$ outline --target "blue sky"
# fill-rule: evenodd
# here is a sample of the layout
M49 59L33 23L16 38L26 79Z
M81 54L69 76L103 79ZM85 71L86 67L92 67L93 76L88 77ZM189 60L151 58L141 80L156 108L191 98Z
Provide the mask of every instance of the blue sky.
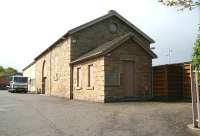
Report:
M33 61L36 56L49 46L61 36L69 30L73 28L89 21L105 14L111 9L115 10L151 37L157 42L151 46L157 48L153 51L158 55L158 59L153 61L154 65L169 63L168 54L170 48L172 50L170 63L182 62L191 60L192 50L198 31L198 24L200 24L200 9L196 9L192 11L184 10L186 11L177 11L177 8L166 7L159 3L158 0L128 0L124 1L120 0L103 0L99 1L95 0L51 0L17 0L19 1L12 0L0 1L0 15L1 19L0 24L0 65L14 67L20 70Z

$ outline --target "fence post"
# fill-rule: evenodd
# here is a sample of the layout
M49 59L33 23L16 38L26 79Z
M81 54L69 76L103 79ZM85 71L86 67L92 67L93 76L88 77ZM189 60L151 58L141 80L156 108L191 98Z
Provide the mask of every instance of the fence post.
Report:
M196 89L195 86L195 82L194 77L195 79L191 64L190 65L190 70L191 84L191 91L192 103L192 107L193 121L193 127L198 128L198 123L197 118L198 120L197 104L197 91L194 89Z
M197 106L198 120L198 127L200 127L200 108L199 105L200 107L199 100L199 91L198 78L198 72L199 71L195 70L195 82L196 88L197 102Z

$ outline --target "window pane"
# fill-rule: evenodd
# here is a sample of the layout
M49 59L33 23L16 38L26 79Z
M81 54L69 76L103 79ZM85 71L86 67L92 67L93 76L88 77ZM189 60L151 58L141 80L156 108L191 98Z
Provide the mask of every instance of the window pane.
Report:
M93 86L93 65L88 65L88 87L89 87Z
M80 68L77 68L77 87L81 86L80 85Z
M26 77L14 77L14 82L23 83L27 83L28 78Z

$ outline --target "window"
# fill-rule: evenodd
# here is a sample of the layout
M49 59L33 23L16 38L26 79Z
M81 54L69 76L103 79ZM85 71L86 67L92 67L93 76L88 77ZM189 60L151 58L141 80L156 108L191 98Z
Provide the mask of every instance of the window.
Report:
M109 26L110 32L112 33L116 33L118 31L118 27L116 23L111 23Z
M81 70L80 66L78 69L77 67L77 87L80 87L81 79L80 74Z
M27 83L28 82L28 78L26 77L14 77L14 82L21 83Z
M93 87L93 65L88 65L88 87Z

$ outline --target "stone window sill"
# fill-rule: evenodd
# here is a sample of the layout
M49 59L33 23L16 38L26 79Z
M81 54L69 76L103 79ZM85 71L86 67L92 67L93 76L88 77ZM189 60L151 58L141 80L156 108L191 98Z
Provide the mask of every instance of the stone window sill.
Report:
M85 89L90 90L94 90L94 89L93 85L92 87L88 87Z
M81 90L83 88L81 87L76 87L76 90Z
M120 87L120 85L104 85L107 87Z

